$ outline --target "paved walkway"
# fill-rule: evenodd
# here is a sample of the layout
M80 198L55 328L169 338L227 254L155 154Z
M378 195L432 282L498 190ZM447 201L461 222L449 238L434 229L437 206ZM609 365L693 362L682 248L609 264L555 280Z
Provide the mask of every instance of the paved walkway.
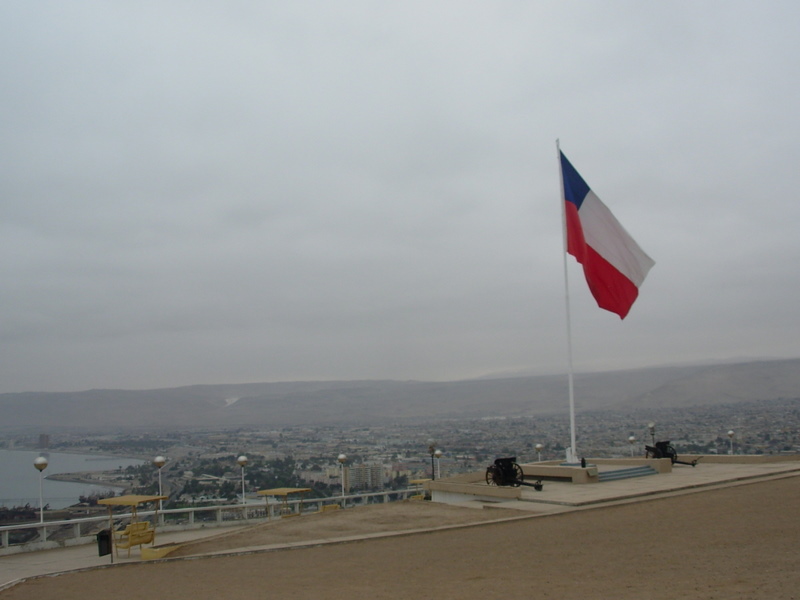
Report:
M548 514L589 508L624 502L634 502L672 494L681 494L781 477L800 475L800 461L759 464L701 464L694 468L687 466L676 466L672 473L594 484L577 485L565 482L546 482L542 492L524 488L522 500L492 505L498 508L511 509L509 516L525 511L537 514ZM79 546L19 554L0 557L0 591L17 581L36 576L108 565L112 562L109 556L99 557L95 543ZM247 528L232 527L203 529L158 534L158 544L181 543L199 540ZM114 557L114 563L140 562L138 550L133 549L131 559ZM364 536L397 535L397 523L383 531ZM305 542L285 544L286 547L321 543L310 538ZM486 512L476 510L476 523L485 520ZM343 537L324 541L330 543L353 538ZM412 528L413 524L405 523L406 529Z
M16 581L34 576L52 574L61 572L107 565L111 563L111 556L99 557L96 543L9 555L0 557L0 590ZM157 534L157 545L193 541L217 535L222 531L232 531L240 528L225 528L197 529L185 531ZM122 551L120 558L114 557L114 564L133 562L137 563L141 561L138 549L132 549L130 559L126 558L127 551Z

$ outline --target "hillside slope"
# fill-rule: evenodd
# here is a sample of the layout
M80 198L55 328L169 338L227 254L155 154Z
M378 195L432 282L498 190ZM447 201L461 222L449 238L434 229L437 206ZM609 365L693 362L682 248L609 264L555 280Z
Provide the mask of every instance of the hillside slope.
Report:
M551 414L567 410L568 396L566 375L441 382L359 381L291 382L195 386L149 390L95 390L65 393L20 393L0 395L0 431L82 430L115 432L136 429L261 427L326 424L354 424L439 418L470 418L497 415L507 416ZM576 406L584 411L656 406L675 408L782 398L800 398L800 359L718 365L669 367L575 375Z

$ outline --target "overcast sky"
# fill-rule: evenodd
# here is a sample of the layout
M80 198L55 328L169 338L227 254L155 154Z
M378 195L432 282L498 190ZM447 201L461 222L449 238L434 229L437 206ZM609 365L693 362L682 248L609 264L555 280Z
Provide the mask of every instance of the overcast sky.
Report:
M800 37L800 4L788 1L582 2L485 1L153 2L36 2L8 0L0 9L0 392L133 388L305 379L459 379L501 372L566 372L568 367L561 206L556 141L587 182L656 263L625 321L597 307L573 258L567 263L575 370L601 370L738 357L800 357L800 202Z

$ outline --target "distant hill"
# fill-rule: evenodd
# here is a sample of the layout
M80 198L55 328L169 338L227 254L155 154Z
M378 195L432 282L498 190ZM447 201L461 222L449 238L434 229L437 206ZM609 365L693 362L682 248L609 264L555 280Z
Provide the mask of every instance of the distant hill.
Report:
M355 381L287 382L220 385L203 385L151 390L95 390L65 393L22 393L0 394L0 432L33 432L66 430L116 433L124 430L221 428L337 424L363 424L434 419L553 414L568 411L567 377L550 375L446 382ZM652 368L598 373L575 374L576 408L584 410L604 410L659 406L675 408L782 398L800 398L800 359L756 361L730 364Z

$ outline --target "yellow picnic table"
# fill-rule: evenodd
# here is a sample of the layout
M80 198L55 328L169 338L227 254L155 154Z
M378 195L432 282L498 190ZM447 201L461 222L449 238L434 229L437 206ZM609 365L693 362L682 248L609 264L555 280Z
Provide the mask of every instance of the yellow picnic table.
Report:
M281 516L286 516L295 513L292 513L288 503L291 496L298 495L300 500L297 513L298 515L302 513L302 506L303 494L313 491L311 488L298 488L282 487L263 490L260 490L256 493L265 497L267 504L267 510L269 516L269 497L274 497L280 499L281 503Z
M424 487L423 487L425 483L431 481L431 479L427 478L425 479L420 479L410 480L409 484L416 486L417 493L409 498L411 500L421 500L425 498Z
M137 510L139 506L151 502L155 503L155 511L158 512L158 500L167 500L169 496L130 495L106 498L98 500L98 504L107 505L109 512L109 528L111 535L110 541L119 555L119 548L127 549L129 558L131 546L139 546L140 550L142 545L148 543L155 545L155 526L151 527L148 521L139 522ZM114 530L113 515L113 507L126 507L130 509L131 515L130 521L124 530L118 532ZM114 554L112 548L111 557L112 563ZM154 524L158 521L156 516Z

